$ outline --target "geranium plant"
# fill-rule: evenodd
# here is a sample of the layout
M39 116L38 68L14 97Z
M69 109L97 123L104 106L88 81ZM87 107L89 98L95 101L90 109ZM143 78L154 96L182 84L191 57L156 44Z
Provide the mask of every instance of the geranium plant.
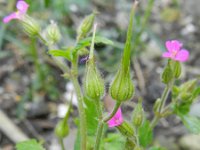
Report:
M57 24L53 21L44 31L40 26L35 19L34 19L27 14L27 10L29 6L25 1L21 0L17 2L17 6L18 11L11 14L4 18L2 22L7 23L13 19L18 19L26 33L33 38L39 38L41 42L49 48L48 53L57 65L63 72L63 77L67 78L73 83L78 100L79 119L78 124L79 131L75 148L77 150L87 150L92 149L97 150L106 148L105 126L117 129L123 138L123 149L128 150L140 150L149 148L152 150L158 150L158 147L154 147L152 143L153 139L153 130L161 118L165 118L171 115L177 115L183 122L186 127L193 133L200 133L200 120L188 114L191 106L200 93L200 88L197 84L197 79L191 80L176 86L175 81L181 76L181 64L189 59L189 51L182 48L183 44L177 40L170 40L166 42L166 47L167 51L163 53L162 57L167 58L162 61L168 60L161 76L162 82L166 85L162 95L156 101L154 105L154 117L151 121L146 117L146 113L143 108L142 104L142 100L138 100L138 103L134 109L131 121L126 121L123 117L123 111L120 106L127 102L126 101L131 100L134 95L135 87L132 78L132 74L130 66L131 52L132 45L133 25L136 8L138 7L138 2L135 1L131 10L130 16L130 20L128 28L126 41L119 68L113 80L110 84L109 93L115 102L115 105L112 112L105 113L104 108L101 101L105 93L105 87L103 78L96 65L94 49L94 43L103 43L113 45L113 42L103 37L96 36L96 31L98 26L95 22L95 12L85 18L77 30L77 39L73 46L62 48L58 48L57 42L62 38ZM55 129L55 134L59 139L63 150L68 148L64 147L63 139L67 136L70 131L68 121L71 106L69 106L65 118L58 123ZM86 65L83 86L79 83L78 78L79 75L78 60L81 55L89 55ZM29 144L23 142L17 145L17 149L21 150L24 144L28 150L28 145L36 145L37 143L33 139L32 144L29 140ZM93 109L94 105L97 113L94 114L88 113L88 110ZM93 122L97 122L94 128L94 132L92 132L90 126ZM166 104L166 100L171 92L170 102ZM93 28L93 34L90 38L90 32ZM69 63L65 63L64 59L66 59ZM39 149L43 149L40 144Z

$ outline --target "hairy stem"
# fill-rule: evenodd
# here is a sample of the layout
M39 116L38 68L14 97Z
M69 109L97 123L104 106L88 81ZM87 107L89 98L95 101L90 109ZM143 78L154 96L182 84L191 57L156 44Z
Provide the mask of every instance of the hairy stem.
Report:
M73 83L77 96L78 100L78 106L80 121L80 128L81 144L81 150L86 150L86 141L87 135L86 122L86 118L84 106L84 100L83 95L81 91L80 84L78 83L78 79L76 77L72 77L72 79L71 79Z
M151 128L154 128L155 126L158 122L161 117L161 115L163 111L163 109L165 105L167 98L171 89L171 86L169 85L167 85L164 90L161 98L161 101L158 111L159 114L154 116L154 117L151 123Z
M104 118L103 118L102 114L102 110L99 110L99 113L101 113L101 120L99 122L97 132L95 144L95 146L94 150L99 150L101 139L102 134L103 130L104 124L105 123L108 121L115 115L121 104L121 102L116 102L115 106L114 106L113 110L110 115L109 115ZM100 107L102 106L97 104L98 106L96 107Z

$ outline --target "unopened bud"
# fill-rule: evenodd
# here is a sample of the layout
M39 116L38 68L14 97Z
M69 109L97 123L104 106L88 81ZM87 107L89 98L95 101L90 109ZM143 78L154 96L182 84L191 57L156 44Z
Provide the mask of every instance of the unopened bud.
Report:
M197 79L192 79L194 80L190 80L184 83L180 86L180 92L184 92L182 93L187 92L192 92L195 88L197 83Z
M117 126L117 128L121 134L127 137L131 137L129 138L134 137L135 132L134 131L134 130L130 124L128 122L124 121L121 125Z
M47 27L46 32L47 32L46 35L47 38L50 42L51 43L53 44L59 41L61 37L61 35L59 29L57 25L54 21L51 21L51 24Z
M131 99L134 94L134 86L130 76L130 72L128 71L123 70L125 69L119 69L110 87L109 92L112 98L117 101L126 101L130 99Z
M38 35L41 29L40 26L37 21L30 17L31 16L25 15L22 20L22 22L21 20L22 26L25 32L31 37Z
M135 108L133 112L133 125L137 127L141 126L145 117L144 114L145 116L144 111L142 106L142 102L140 101Z
M159 108L161 104L161 100L162 99L158 98L155 103L153 107L153 110L155 114L158 114L159 112Z
M58 123L56 126L55 131L56 136L60 138L62 138L66 137L69 133L69 127L65 120L64 119L59 122Z
M92 14L88 16L84 19L79 27L77 32L78 34L78 40L79 40L87 36L87 35L91 30L93 26L95 18L95 13L92 13Z

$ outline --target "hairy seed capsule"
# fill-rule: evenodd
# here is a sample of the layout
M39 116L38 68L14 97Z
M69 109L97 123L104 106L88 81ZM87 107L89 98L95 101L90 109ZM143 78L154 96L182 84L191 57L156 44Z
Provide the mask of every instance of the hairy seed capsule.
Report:
M98 70L96 69L95 64L93 60L89 60L87 64L85 76L84 86L84 90L87 96L93 99L97 99L101 98L104 94L104 82Z
M31 37L38 35L41 29L39 23L38 25L37 21L27 15L25 16L24 17L21 22L22 24L22 26L25 32Z
M53 44L59 41L61 37L61 35L59 29L57 25L54 21L51 21L51 24L47 27L46 32L47 39Z
M130 100L134 93L134 86L130 76L130 72L128 71L124 71L124 69L120 69L116 75L113 82L112 83L110 87L110 88L109 92L112 98L117 101L125 101Z

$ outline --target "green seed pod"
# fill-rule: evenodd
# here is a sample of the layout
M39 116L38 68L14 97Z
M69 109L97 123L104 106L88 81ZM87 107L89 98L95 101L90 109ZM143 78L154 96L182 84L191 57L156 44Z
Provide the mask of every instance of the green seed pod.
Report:
M55 133L58 138L62 138L66 137L69 133L69 127L65 120L61 120L61 121L57 123L59 124L57 124L55 129Z
M47 27L46 32L46 36L47 38L50 42L51 43L53 44L58 42L61 38L61 35L59 29L57 25L54 21L51 21L51 24Z
M128 71L123 70L125 69L120 69L116 75L110 87L109 92L112 98L117 101L126 101L130 99L131 99L134 94L134 85L132 81L130 76L130 72Z
M104 94L104 82L99 72L95 66L95 64L93 60L89 60L87 64L85 75L84 88L84 90L87 96L93 99L97 99L101 98Z
M37 20L35 20L29 16L27 15L25 15L22 20L22 22L21 20L22 26L24 30L30 37L37 36L39 33L41 29L39 24L37 24L39 23L35 21Z
M142 101L140 101L135 108L133 112L133 125L137 127L141 126L145 117L144 111L142 105Z
M93 35L92 42L90 50L89 59L87 63L85 75L84 90L87 96L93 99L95 99L99 100L104 94L104 83L103 79L102 79L100 74L95 65L94 56L94 43L96 28L97 25L95 23Z
M87 35L91 30L93 26L96 14L94 13L91 14L84 19L79 27L77 32L78 36L78 40L79 40L87 36Z

